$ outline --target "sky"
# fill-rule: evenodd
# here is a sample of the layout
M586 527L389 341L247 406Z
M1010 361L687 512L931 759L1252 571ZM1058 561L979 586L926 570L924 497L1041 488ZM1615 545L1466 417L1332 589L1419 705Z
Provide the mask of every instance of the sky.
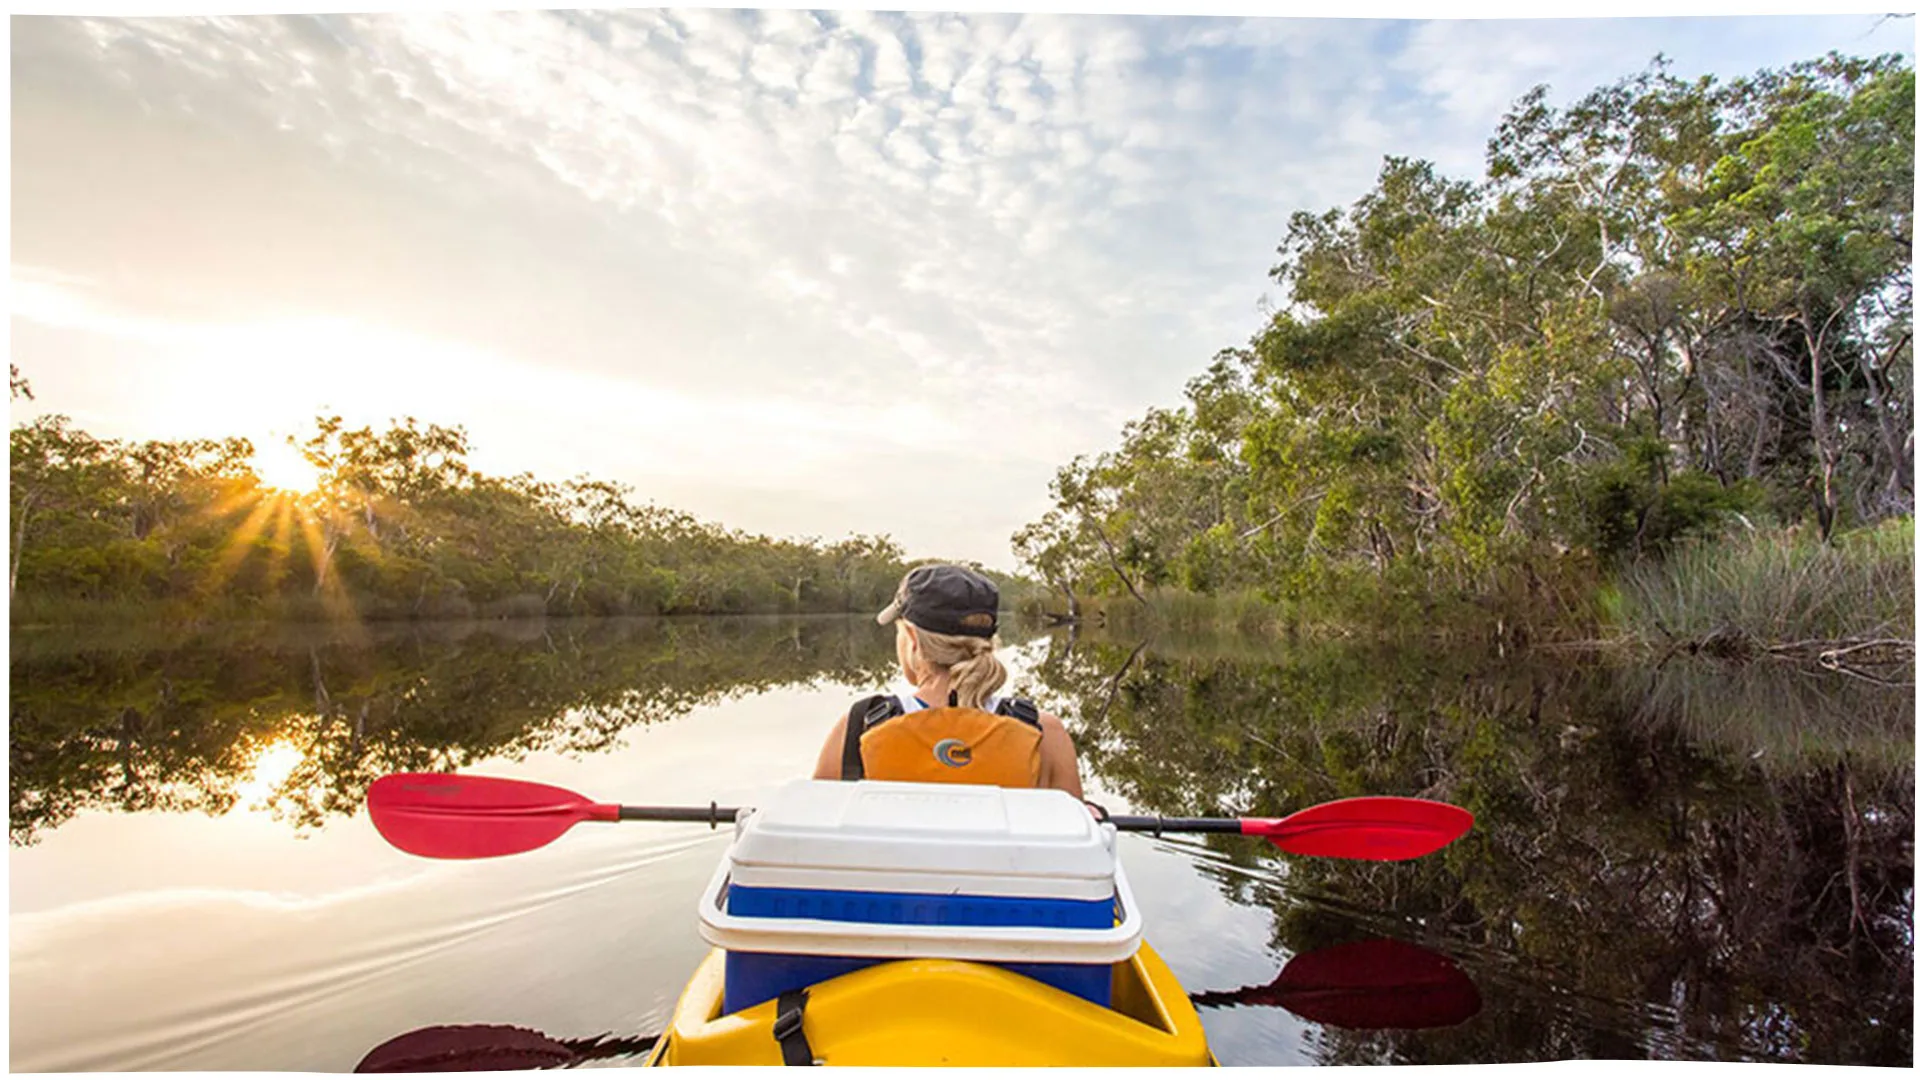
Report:
M323 412L380 428L399 416L466 429L480 471L619 480L648 500L754 533L833 540L854 533L891 535L914 557L964 558L1014 570L1010 534L1045 511L1053 472L1075 456L1113 448L1127 419L1180 402L1184 383L1256 330L1288 216L1348 204L1369 189L1385 155L1427 158L1455 177L1478 176L1486 139L1511 101L1542 81L1561 105L1667 55L1676 74L1735 76L1824 54L1913 53L1913 21L1858 15L1445 21L710 9L355 14L11 19L11 353L37 397L12 403L13 422L56 411L104 438L303 435Z

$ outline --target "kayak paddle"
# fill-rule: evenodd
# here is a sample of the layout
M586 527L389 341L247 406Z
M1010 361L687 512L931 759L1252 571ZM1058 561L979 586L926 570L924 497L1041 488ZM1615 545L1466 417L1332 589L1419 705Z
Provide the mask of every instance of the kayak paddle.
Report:
M1231 833L1262 837L1288 853L1365 860L1394 861L1418 858L1445 846L1470 830L1474 819L1470 812L1447 803L1399 796L1366 796L1336 800L1310 807L1281 818L1173 818L1111 815L1106 818L1121 831L1160 833Z
M547 845L579 822L632 820L731 823L739 812L737 808L703 807L638 807L596 803L569 790L531 781L470 775L402 773L382 776L370 785L367 798L370 815L380 834L401 851L434 858L485 858L527 852Z
M380 777L368 788L368 808L375 827L390 844L414 855L449 859L494 857L530 851L545 846L582 821L659 821L719 823L733 821L741 809L718 807L648 807L598 803L556 786L523 780L451 774L403 773ZM1335 800L1278 819L1218 818L1108 817L1122 831L1161 833L1232 833L1262 837L1293 854L1387 861L1417 858L1442 848L1471 829L1472 813L1445 803L1395 796L1371 796Z

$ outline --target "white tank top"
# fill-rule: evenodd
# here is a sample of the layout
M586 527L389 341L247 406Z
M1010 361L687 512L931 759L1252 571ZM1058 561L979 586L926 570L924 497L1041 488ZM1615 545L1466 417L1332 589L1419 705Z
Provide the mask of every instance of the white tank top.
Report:
M917 688L909 684L898 683L888 691L902 704L904 714L932 707L918 699ZM1003 698L999 695L991 695L982 706L983 711L994 712L999 706Z

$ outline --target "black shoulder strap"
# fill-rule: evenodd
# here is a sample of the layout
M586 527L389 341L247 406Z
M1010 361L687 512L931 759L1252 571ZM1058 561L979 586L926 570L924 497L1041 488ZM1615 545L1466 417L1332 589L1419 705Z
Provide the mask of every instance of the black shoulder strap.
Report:
M997 714L1014 718L1037 728L1041 726L1037 705L1030 700L1022 698L1003 698L995 710Z
M779 1044L784 1066L812 1066L816 1064L813 1052L804 1034L803 1019L808 992L803 988L783 992L777 997L776 1017L772 1026L772 1034Z
M904 709L898 699L890 695L874 695L855 702L848 713L843 744L841 779L850 781L864 779L864 766L860 751L860 741L865 732L874 725L892 717L903 714Z

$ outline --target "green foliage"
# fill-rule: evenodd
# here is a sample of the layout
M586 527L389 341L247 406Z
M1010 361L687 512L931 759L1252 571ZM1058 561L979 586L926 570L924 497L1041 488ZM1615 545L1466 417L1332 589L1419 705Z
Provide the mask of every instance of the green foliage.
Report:
M1911 241L1914 76L1907 60L1828 57L1728 82L1674 79L1663 63L1555 109L1541 87L1517 100L1488 143L1485 181L1451 181L1426 162L1387 157L1373 188L1349 207L1293 214L1271 274L1286 298L1245 348L1221 352L1178 410L1155 410L1128 426L1117 449L1063 467L1054 484L1055 507L1016 537L1017 552L1073 605L1094 596L1144 596L1160 585L1204 593L1241 589L1297 599L1355 573L1401 579L1430 594L1503 568L1651 558L1740 516L1812 517L1820 532L1912 512Z
M1581 482L1582 539L1593 552L1609 560L1636 558L1644 554L1662 554L1686 538L1715 534L1728 524L1757 512L1764 499L1758 484L1748 479L1729 486L1699 471L1668 472L1670 449L1654 439L1638 439L1628 444L1625 458L1586 471Z
M342 619L427 619L481 616L846 612L879 610L908 566L902 550L888 538L855 536L833 543L771 539L723 529L672 510L637 502L625 486L581 477L555 484L525 476L493 478L471 468L465 431L403 419L386 430L349 429L336 417L322 417L298 449L321 471L317 490L294 494L265 488L252 470L253 448L245 440L125 443L94 438L60 415L14 427L11 437L12 604L16 621L117 617L144 604L147 616L179 621L276 616Z

